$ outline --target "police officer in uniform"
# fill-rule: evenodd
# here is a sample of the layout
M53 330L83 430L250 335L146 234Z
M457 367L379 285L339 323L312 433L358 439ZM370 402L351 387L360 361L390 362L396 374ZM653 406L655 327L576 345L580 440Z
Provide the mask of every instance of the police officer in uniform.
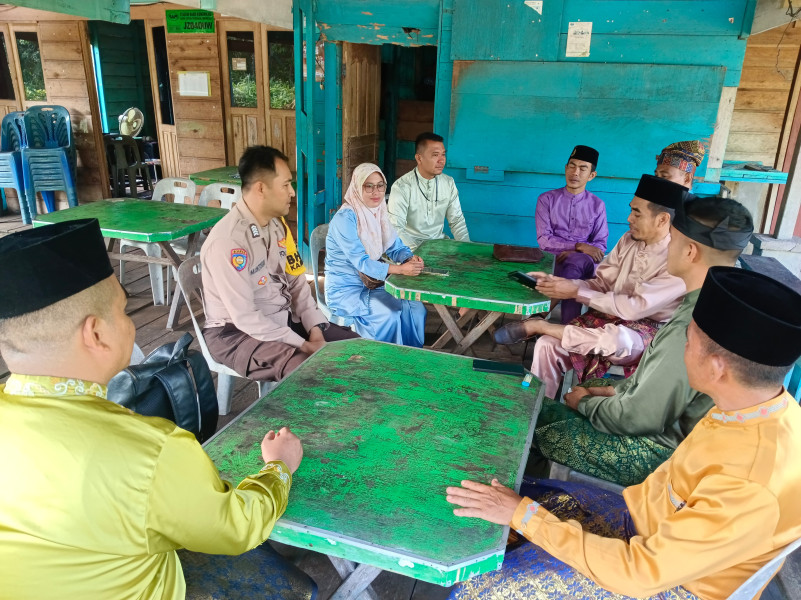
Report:
M252 146L245 151L238 166L243 196L227 215L215 225L201 250L202 273L206 318L204 333L210 352L217 361L228 366L241 375L255 380L274 381L282 379L328 341L359 337L350 330L330 323L318 308L304 276L305 271L290 232L283 218L289 212L291 200L295 195L287 157L277 150L267 146Z

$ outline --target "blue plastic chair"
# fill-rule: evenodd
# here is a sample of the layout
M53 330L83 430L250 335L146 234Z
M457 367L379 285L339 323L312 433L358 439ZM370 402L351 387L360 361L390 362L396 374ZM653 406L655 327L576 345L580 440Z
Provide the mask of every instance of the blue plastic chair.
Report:
M11 112L4 116L0 125L0 195L2 195L2 208L0 214L4 214L7 208L5 193L4 189L9 188L15 189L18 195L23 222L30 223L31 219L29 212L27 198L25 192L21 163L21 151L26 145L25 140L24 127L22 123L23 112Z
M22 168L26 192L32 217L36 215L35 194L41 191L48 213L55 210L53 190L65 190L70 207L77 206L75 149L73 145L70 115L66 108L59 106L33 106L26 111L24 117L24 125L28 148L22 149Z

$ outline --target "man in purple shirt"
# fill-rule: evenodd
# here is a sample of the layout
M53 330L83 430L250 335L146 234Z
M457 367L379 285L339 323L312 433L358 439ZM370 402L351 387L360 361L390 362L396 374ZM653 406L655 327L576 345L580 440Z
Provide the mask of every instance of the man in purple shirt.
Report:
M570 279L588 279L594 276L596 265L601 262L607 247L608 229L604 202L586 189L587 183L595 178L599 154L596 149L578 144L573 150L565 168L566 187L546 192L539 196L535 213L538 245L541 249L556 255L554 275ZM581 304L574 300L561 300L561 323L566 324L581 314Z

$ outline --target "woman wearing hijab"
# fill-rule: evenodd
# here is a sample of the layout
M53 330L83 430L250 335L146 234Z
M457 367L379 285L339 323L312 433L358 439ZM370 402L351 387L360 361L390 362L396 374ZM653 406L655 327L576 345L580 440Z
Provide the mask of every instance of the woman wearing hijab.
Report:
M421 302L395 299L383 288L383 282L389 274L419 275L423 267L423 261L404 245L389 221L385 198L386 180L380 168L373 164L365 163L356 167L340 208L330 222L326 243L325 271L326 275L326 302L334 315L353 318L357 333L362 337L415 347L423 347L426 310ZM385 254L397 264L388 264L379 259Z

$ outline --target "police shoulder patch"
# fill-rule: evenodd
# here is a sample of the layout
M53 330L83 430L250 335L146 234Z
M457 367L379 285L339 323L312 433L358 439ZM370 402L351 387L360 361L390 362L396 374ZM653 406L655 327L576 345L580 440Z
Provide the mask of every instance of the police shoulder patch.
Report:
M247 263L248 255L246 250L241 248L231 249L231 262L236 271L241 271L245 269Z

